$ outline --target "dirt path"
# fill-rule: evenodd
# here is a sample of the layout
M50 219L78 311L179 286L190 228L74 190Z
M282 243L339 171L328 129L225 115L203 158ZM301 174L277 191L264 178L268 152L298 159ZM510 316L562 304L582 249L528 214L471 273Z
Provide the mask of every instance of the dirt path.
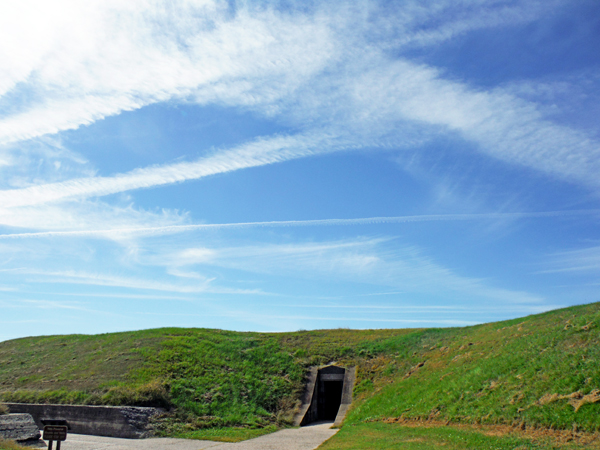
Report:
M235 443L226 443L207 441L166 438L155 438L139 440L113 438L71 434L66 441L62 443L61 450L201 450L205 449L218 450L313 450L336 433L338 429L331 429L332 423L328 422L295 429L287 429L246 441Z

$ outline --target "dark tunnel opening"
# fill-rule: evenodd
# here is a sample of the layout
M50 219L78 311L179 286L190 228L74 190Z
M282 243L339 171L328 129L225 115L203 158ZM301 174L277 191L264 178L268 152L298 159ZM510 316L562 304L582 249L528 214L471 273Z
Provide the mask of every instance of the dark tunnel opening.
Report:
M319 420L323 420L327 421L331 420L335 420L338 411L341 403L343 387L343 381L322 381L323 390L322 401L319 406L318 415Z
M344 397L344 386L346 369L334 365L320 368L317 373L313 390L310 396L310 404L299 425L303 426L318 421L335 421Z

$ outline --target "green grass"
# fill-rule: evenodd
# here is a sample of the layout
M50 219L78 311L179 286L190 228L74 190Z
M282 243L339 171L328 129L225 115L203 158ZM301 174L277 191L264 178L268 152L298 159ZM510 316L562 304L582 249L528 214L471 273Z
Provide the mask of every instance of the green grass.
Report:
M379 423L364 423L345 426L332 438L319 447L319 450L361 450L365 449L378 450L398 449L407 450L421 450L441 448L445 450L523 450L582 449L587 448L582 446L573 444L560 445L547 441L535 441L514 435L498 436L490 436L474 430L455 429L451 427L423 428L404 427L399 425Z
M384 417L431 418L456 422L499 424L523 424L570 430L575 424L580 431L597 432L600 428L600 403L585 403L586 398L591 401L600 388L600 304L592 304L560 310L516 320L451 330L429 330L377 343L382 360L381 367L374 365L375 375L363 377L372 383L350 414L348 419L352 422ZM425 363L409 376L405 375L418 363ZM409 348L392 353L407 343Z
M336 361L342 365L358 367L354 403L344 426L368 427L387 418L434 419L442 422L522 425L596 432L600 429L600 326L600 303L594 303L508 321L463 328L395 330L323 330L286 333L242 333L218 330L170 328L90 336L80 335L25 338L0 343L0 401L163 406L171 411L156 424L159 435L231 440L262 433L289 425L302 390L307 367ZM341 444L346 431L334 439Z
M354 365L359 345L408 333L410 330L380 330L374 331L328 330L282 334L242 333L218 330L165 328L161 329L90 336L80 335L27 338L0 343L0 399L9 402L27 402L76 404L159 406L170 408L172 414L161 419L157 425L160 436L181 433L182 424L193 430L230 427L242 427L259 430L269 426L285 426L290 424L303 387L307 367L336 359Z
M0 450L20 450L27 449L27 447L24 447L19 445L12 441L6 440L0 438Z
M272 425L262 428L233 427L217 428L208 428L188 431L184 430L171 433L170 437L178 438L193 439L227 442L238 442L257 437L274 432L278 430L277 426Z

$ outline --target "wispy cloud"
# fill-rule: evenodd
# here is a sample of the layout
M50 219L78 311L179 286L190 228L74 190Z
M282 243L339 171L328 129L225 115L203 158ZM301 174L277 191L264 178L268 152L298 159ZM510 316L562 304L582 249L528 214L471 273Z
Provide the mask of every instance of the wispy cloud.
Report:
M88 297L92 298L113 299L151 300L176 300L189 301L193 300L193 296L179 296L171 294L165 295L149 294L113 293L108 293L104 292L100 293L96 292L61 292L59 291L50 293L45 291L45 292L29 290L23 290L23 294L42 294L46 296L71 297L75 297L84 298Z
M74 199L103 196L135 189L155 187L237 170L284 161L315 154L318 148L323 147L331 149L341 146L342 142L337 142L330 136L277 136L270 138L260 139L237 148L217 153L194 162L184 162L175 164L137 169L131 172L110 177L95 177L75 179L58 183L32 186L27 188L0 191L0 204L4 208L20 207ZM344 141L345 147L353 146Z
M281 221L231 223L217 224L197 224L161 226L157 227L119 228L99 230L90 229L74 231L57 231L22 233L0 234L0 239L38 238L59 237L93 237L114 239L118 237L135 236L155 236L195 231L202 231L250 228L324 226L353 226L383 224L456 221L487 221L553 218L564 218L580 216L600 216L600 210L565 210L563 211L516 212L458 214L441 214L362 218L350 219L328 219ZM205 249L200 256L196 250L182 256L185 261L189 257L208 259L211 255L211 250ZM33 224L30 228L34 228Z
M12 98L33 88L37 91L36 101L22 102L20 111L14 111L0 122L0 142L10 142L75 128L118 113L174 98L184 99L192 97L198 102L229 102L250 104L279 97L293 90L294 86L323 67L331 52L329 30L319 17L294 17L278 14L268 8L241 8L233 15L226 4L210 1L174 1L167 4L151 1L114 2L90 1L84 5L74 1L56 3L23 1L22 6L4 5L0 40L4 66L8 68L0 86L0 95L11 91Z
M191 316L212 317L241 318L248 321L258 321L262 322L272 320L307 321L329 321L335 323L342 323L346 322L351 323L359 322L368 323L382 323L400 325L418 325L422 326L427 325L458 326L467 326L477 324L481 322L466 320L454 319L388 319L363 317L359 318L355 317L342 317L326 316L304 315L280 315L253 313L246 311L235 313L199 314L176 313L166 314L166 316L187 317ZM137 314L148 315L156 315L153 313L140 312Z
M146 279L110 275L98 273L90 273L72 270L62 271L52 271L24 269L17 272L28 275L28 282L46 283L73 284L119 287L131 289L163 291L189 294L193 293L230 294L266 294L258 290L233 289L211 285L211 279L205 279L200 282L192 284L177 284Z
M43 300L21 299L16 300L2 302L2 308L24 308L29 309L34 308L38 310L66 310L79 311L87 313L110 315L120 315L111 311L103 311L91 308L78 302L71 302L57 301Z
M534 21L564 4L564 0L534 0L526 2L471 0L457 2L450 0L439 0L432 4L426 4L417 0L404 1L402 7L397 9L381 6L373 16L378 26L379 32L374 32L375 37L384 35L387 42L391 35L397 37L392 41L395 46L428 46L449 40L470 31L500 27L513 26ZM392 30L396 31L395 35Z
M552 255L545 261L544 265L549 268L540 271L537 273L578 273L583 275L588 274L596 275L600 274L600 246L594 246L586 248L556 253Z
M408 293L446 298L453 298L459 294L462 302L500 302L514 304L543 304L544 298L534 294L495 287L485 280L460 276L450 269L442 266L422 254L420 250L414 247L398 245L393 240L385 238L366 238L348 240L286 244L264 244L249 246L214 248L209 259L194 260L182 258L182 253L189 253L194 249L186 249L170 255L159 255L145 258L149 263L177 267L188 265L213 266L264 274L315 279L340 280L401 288ZM201 248L203 256L207 249Z
M438 69L403 59L391 60L380 54L369 54L361 58L361 67L339 80L319 80L328 87L319 91L331 92L319 100L307 91L294 107L307 117L317 116L324 120L328 117L351 128L355 133L363 136L362 141L388 139L389 145L393 146L394 140L400 138L409 124L424 134L456 135L474 144L478 151L495 159L519 166L525 166L556 177L582 183L597 190L598 184L596 174L600 165L600 144L585 132L554 122L545 116L538 106L499 88L484 90L459 82L446 79Z
M65 232L81 233L82 236L100 226L106 227L105 237L110 238L126 237L127 233L119 233L111 234L109 230L145 228L152 227L171 226L184 223L189 220L186 214L170 210L150 211L128 205L110 204L99 201L74 201L63 203L59 205L43 205L14 208L0 208L0 225L16 229L33 229L58 230L59 234Z
M316 309L328 309L335 310L339 309L346 310L355 310L369 312L376 312L387 311L390 313L398 312L415 314L444 313L457 313L463 315L498 313L507 311L505 306L499 307L490 306L479 308L471 306L441 305L361 305L342 304L331 305L323 304L287 304L285 308ZM515 313L518 312L526 314L531 314L544 312L553 309L557 309L563 306L549 305L516 305L511 307L511 311Z
M293 320L297 321L302 320L340 322L355 322L378 323L383 323L399 325L416 325L423 326L426 324L448 326L467 326L477 324L481 322L466 320L454 319L391 319L358 317L333 317L329 316L299 315L255 315L262 320L270 319L283 320Z
M248 108L259 114L299 125L306 133L295 136L264 138L237 149L226 150L200 161L142 169L112 177L84 178L0 194L4 205L30 205L70 198L82 198L177 182L349 147L397 146L407 140L408 129L415 133L408 141L436 133L455 133L476 144L479 151L493 158L598 188L597 175L600 164L600 144L582 131L551 121L536 104L500 88L484 90L448 79L438 69L400 57L392 58L386 49L373 44L375 26L356 5L337 9L333 19L327 4L306 14L296 10L286 13L266 7L241 6L233 13L219 2L177 2L166 10L161 3L135 2L125 5L109 2L64 3L69 20L43 3L23 16L31 19L22 32L7 25L6 33L31 34L35 37L0 39L24 46L7 52L7 66L11 68L3 89L14 97L35 89L35 101L22 103L22 111L12 111L0 119L0 142L20 141L90 123L113 114L172 99ZM387 37L398 35L396 51L409 42L438 41L472 29L533 21L544 8L555 8L565 2L483 2L474 0L460 3L443 1L426 7L410 1L383 30ZM55 21L40 28L42 12ZM63 26L76 15L78 26Z

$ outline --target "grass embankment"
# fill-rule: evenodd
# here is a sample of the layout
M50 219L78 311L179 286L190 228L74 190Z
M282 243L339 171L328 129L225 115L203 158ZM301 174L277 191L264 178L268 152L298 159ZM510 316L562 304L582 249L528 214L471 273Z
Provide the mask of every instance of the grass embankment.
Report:
M229 332L220 330L167 328L161 329L91 336L79 335L24 338L0 343L0 400L18 402L61 403L103 405L163 406L171 409L171 414L157 422L159 433L174 436L236 441L274 430L278 427L289 425L302 390L307 367L336 360L353 365L363 344L408 333L412 330L383 330L371 331L329 330L278 334Z
M380 435L401 439L422 432L451 446L451 435L459 424L476 424L478 429L460 431L465 439L470 434L483 436L487 433L536 438L526 448L553 448L568 441L597 443L600 422L600 303L569 308L514 320L458 329L426 330L384 340L371 344L374 357L364 363L362 380L355 391L358 396L342 431L323 448L366 448L356 443L369 438L366 429L371 429L381 443L369 448L386 448ZM456 442L457 448L513 448L511 442L492 444L489 436L490 446ZM411 422L434 426L429 428L406 427ZM552 430L571 430L566 433L553 433ZM544 429L546 433L535 432Z
M534 437L526 434L465 426L423 426L419 427L390 424L376 422L372 423L355 424L344 426L336 436L320 446L318 450L355 450L359 449L386 450L396 449L409 450L428 450L442 447L446 450L578 450L597 448L590 439L577 442L563 436L552 436L538 435Z
M163 434L210 439L238 440L288 425L303 386L307 366L336 361L358 367L355 401L343 428L324 448L366 448L358 444L371 436L379 436L371 448L387 448L383 436L417 443L426 438L421 432L450 448L512 448L528 436L493 437L484 433L504 434L539 428L598 433L600 422L600 304L590 304L509 321L464 328L412 330L328 330L274 334L195 329L164 329L90 336L59 336L22 339L0 343L0 400L69 403L155 405L171 406L173 413L158 425ZM434 428L415 428L407 425L415 421ZM528 448L553 448L541 445L539 437ZM454 428L463 424L477 424L478 429Z

